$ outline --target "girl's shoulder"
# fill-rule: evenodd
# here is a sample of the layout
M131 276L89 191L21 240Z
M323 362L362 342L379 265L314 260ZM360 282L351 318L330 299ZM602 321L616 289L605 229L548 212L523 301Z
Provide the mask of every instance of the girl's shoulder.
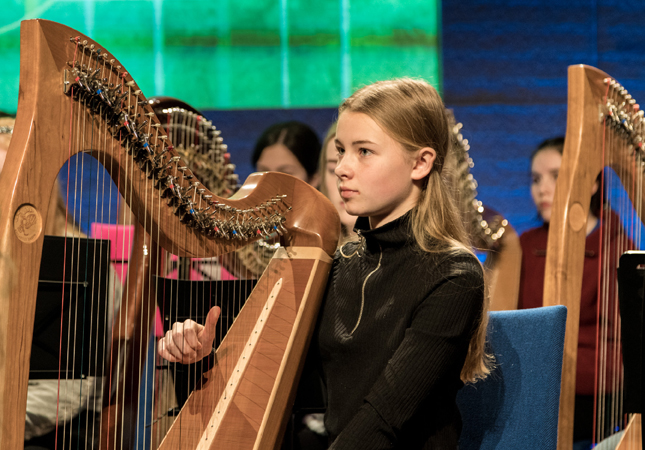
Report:
M431 286L436 286L448 280L453 280L457 278L467 279L467 284L483 284L484 280L483 269L481 264L476 256L471 252L464 248L456 248L435 252L427 252L417 248L411 257L405 261L404 266L400 270L414 274L415 279L424 284Z
M436 263L435 270L447 276L471 276L483 279L483 269L482 265L476 256L471 252L465 249L456 248L438 255L436 255Z

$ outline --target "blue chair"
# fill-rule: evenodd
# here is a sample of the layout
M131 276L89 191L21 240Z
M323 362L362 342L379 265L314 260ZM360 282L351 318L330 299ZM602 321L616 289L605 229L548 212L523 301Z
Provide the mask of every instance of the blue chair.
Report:
M462 417L463 426L459 450L518 449L547 450L556 449L561 375L567 309L562 305L523 310L491 312L488 331L490 350L495 356L496 366L488 378L473 385L468 385L461 389L457 398Z

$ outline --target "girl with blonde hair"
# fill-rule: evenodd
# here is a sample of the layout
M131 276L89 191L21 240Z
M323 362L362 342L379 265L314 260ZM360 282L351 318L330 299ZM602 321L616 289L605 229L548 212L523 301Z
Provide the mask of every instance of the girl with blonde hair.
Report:
M435 89L422 80L401 79L379 82L360 89L340 106L335 142L339 157L335 172L340 193L348 213L357 217L358 238L337 250L309 354L319 364L326 391L327 407L325 425L332 449L457 449L462 422L455 399L462 385L486 377L490 362L484 348L487 314L482 267L468 246L468 239L442 173L450 138L444 105ZM211 346L212 322L205 327L192 322L181 324L160 341L159 354L171 361L189 361Z

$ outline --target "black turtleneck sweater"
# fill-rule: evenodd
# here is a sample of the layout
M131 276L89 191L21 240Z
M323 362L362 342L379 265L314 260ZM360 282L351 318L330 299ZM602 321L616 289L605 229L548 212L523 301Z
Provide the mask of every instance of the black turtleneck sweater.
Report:
M461 419L455 400L457 392L462 386L460 375L471 338L481 315L484 296L483 270L475 257L467 252L433 254L422 251L414 240L408 225L408 214L379 228L370 231L367 218L358 218L356 228L363 240L346 244L336 255L314 338L312 351L319 353L328 404L325 422L334 449L456 449L461 428Z

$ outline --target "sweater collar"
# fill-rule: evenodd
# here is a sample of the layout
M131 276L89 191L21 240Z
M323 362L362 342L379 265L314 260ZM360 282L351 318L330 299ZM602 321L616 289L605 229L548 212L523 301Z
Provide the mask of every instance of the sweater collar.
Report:
M358 217L354 230L357 234L365 239L366 246L368 251L378 251L379 248L384 249L391 247L398 248L413 241L412 234L410 228L410 221L411 211L409 211L402 216L375 229L370 229L369 219L366 217Z

